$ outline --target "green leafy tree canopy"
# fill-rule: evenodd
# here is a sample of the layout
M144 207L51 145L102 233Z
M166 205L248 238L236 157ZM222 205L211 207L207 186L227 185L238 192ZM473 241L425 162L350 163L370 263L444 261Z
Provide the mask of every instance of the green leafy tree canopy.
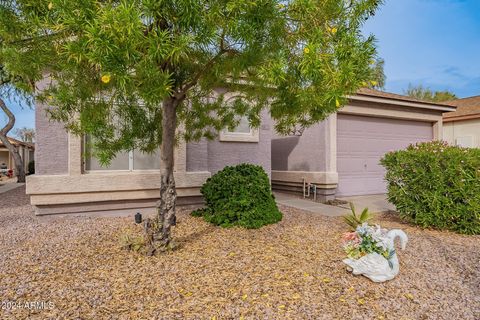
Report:
M376 59L374 36L364 37L361 32L364 21L374 13L382 0L255 0L143 0L103 1L85 0L71 1L5 0L0 4L0 56L10 73L38 81L46 77L50 80L38 96L50 105L51 118L64 122L72 133L93 135L100 161L107 163L118 151L136 149L147 152L161 148L162 185L159 217L168 210L169 224L163 218L153 225L168 233L175 201L167 201L166 194L174 195L173 168L174 141L179 139L192 140L215 137L220 129L236 127L241 117L246 116L253 127L259 127L261 110L268 109L278 132L289 133L296 124L307 127L324 119L343 105L348 95L356 92L363 82L371 81L373 76L370 62ZM236 93L234 98L225 96L225 91Z
M455 94L447 90L441 91L434 91L427 87L423 87L422 85L414 86L411 84L409 84L408 89L404 91L404 94L410 97L425 101L436 102L442 102L447 101L454 100L458 98Z

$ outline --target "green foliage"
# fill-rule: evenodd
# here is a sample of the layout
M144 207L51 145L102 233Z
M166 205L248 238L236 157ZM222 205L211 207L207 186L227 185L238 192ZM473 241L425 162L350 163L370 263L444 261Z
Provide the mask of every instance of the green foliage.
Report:
M425 101L436 102L441 102L453 100L457 99L457 96L453 93L447 90L441 91L433 91L429 88L426 88L421 85L413 86L410 84L407 90L404 91L404 94L410 97Z
M121 248L128 250L133 250L131 251L139 252L145 249L145 242L144 238L140 235L134 235L130 232L127 232L121 235L120 234L119 240Z
M455 146L449 146L445 143L439 142L430 142L410 146L405 150L391 152L385 155L380 163L387 169L386 178L388 185L388 200L395 205L400 213L401 217L421 226L452 230L463 234L480 234L480 149L468 149Z
M323 1L301 0L231 0L144 0L98 1L92 0L70 1L7 0L0 2L0 64L5 66L10 74L32 82L41 80L47 72L51 81L42 82L38 98L51 105L50 116L64 123L73 133L90 135L95 138L95 147L101 162L108 163L119 151L136 149L146 152L156 150L162 139L162 109L168 99L173 100L177 119L178 139L197 140L203 137L214 138L221 129L235 127L244 115L253 127L259 127L261 110L268 108L279 132L288 134L295 125L309 126L322 120L342 106L347 101L345 97L357 91L363 82L371 81L374 76L369 62L376 59L375 38L362 36L363 22L375 13L382 0L329 0ZM238 93L234 99L228 99L219 88Z
M367 222L372 219L372 216L368 210L368 208L365 208L359 216L357 216L354 205L353 203L350 203L351 213L350 215L346 216L343 217L346 224L350 227L351 231L355 231L357 227L357 226L361 225L366 222Z
M35 161L33 160L29 162L28 165L28 173L31 174L35 174Z
M378 58L380 59L372 60L373 64L371 65L372 71L372 80L368 83L367 84L368 87L374 89L384 89L386 80L386 76L384 72L384 66L385 62L384 59Z
M201 189L207 207L193 212L192 215L197 216L203 216L206 221L225 227L238 226L249 228L259 228L265 225L275 223L282 219L282 214L277 207L270 186L269 178L261 166L249 164L241 164L236 166L228 166L208 179Z

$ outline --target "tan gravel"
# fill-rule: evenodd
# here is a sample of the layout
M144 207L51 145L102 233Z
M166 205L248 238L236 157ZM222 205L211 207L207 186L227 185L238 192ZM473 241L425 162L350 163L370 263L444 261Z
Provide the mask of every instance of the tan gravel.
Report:
M62 218L53 220L36 218L24 194L24 187L0 196L0 301L23 303L33 301L53 304L52 309L30 309L0 310L0 319L210 319L366 319L480 319L480 237L419 229L402 223L390 215L379 216L376 221L388 228L399 227L404 229L410 238L406 251L399 253L401 272L398 277L387 283L375 284L362 277L355 277L348 273L341 261L343 255L339 238L346 229L340 218L325 217L281 206L285 216L282 222L258 230L224 229L207 224L200 218L193 218L184 211L179 214L175 236L181 247L177 250L158 257L147 257L121 250L118 239L121 234L139 230L131 218Z

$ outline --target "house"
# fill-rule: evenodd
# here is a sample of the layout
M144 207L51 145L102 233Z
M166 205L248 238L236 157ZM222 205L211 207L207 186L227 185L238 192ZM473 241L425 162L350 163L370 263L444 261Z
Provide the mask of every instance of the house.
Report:
M442 139L442 113L456 110L453 106L418 101L407 97L365 89L350 98L349 104L323 122L305 130L302 136L282 137L275 134L272 121L266 111L262 115L262 124L258 130L249 129L248 123L243 123L233 132L220 132L218 140L183 143L178 144L175 153L175 176L179 204L201 203L202 199L199 190L207 178L227 165L233 165L245 162L261 165L271 177L273 189L287 191L302 191L303 180L316 185L320 201L343 195L384 193L383 170L378 164L379 158L387 151L402 148L413 142ZM27 192L31 197L31 203L39 215L50 214L87 212L94 213L111 211L117 213L150 211L159 197L160 178L158 154L143 154L135 150L119 154L107 168L101 167L96 159L83 157L88 153L84 139L66 133L62 124L50 122L45 116L46 104L38 103L36 107L36 174L27 178Z
M33 143L23 142L13 138L7 137L10 143L16 147L24 163L25 172L28 173L28 166L29 162L33 161L34 157L35 147ZM0 140L0 169L4 170L3 168L5 164L7 170L14 170L14 176L15 174L15 165L13 157L8 149L7 149Z
M457 107L456 111L452 112L448 112L443 115L444 129L444 140L453 145L458 145L464 147L471 147L480 148L480 96L476 96L467 98L454 100L447 103Z

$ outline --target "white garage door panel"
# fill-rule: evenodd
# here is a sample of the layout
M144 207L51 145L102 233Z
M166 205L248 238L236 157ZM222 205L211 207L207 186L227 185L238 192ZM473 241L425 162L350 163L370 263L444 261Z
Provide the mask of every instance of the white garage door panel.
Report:
M339 114L337 128L337 165L339 176L337 195L342 196L386 193L386 184L384 180L385 169L378 163L384 154L390 151L403 149L412 143L433 140L433 130L432 123L360 116Z

